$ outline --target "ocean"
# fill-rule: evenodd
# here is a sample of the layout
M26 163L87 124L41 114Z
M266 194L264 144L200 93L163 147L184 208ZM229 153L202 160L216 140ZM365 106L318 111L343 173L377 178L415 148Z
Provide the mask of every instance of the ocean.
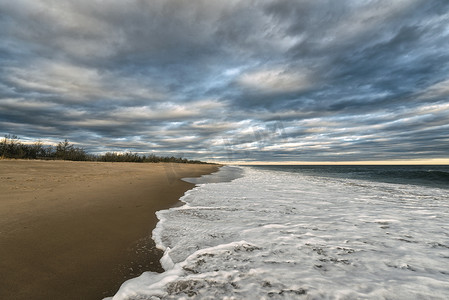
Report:
M180 198L186 205L158 212L159 223L153 233L156 244L166 252L161 261L166 272L160 274L147 272L124 283L113 299L323 299L449 299L449 166L262 166L244 167L224 166L219 172L197 179L185 179L198 185Z

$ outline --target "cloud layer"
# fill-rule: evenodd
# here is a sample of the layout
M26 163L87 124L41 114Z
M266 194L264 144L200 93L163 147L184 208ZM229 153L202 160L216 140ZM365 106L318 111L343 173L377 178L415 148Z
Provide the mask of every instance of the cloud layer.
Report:
M196 159L226 161L331 161L449 158L449 26L449 3L445 1L405 0L346 1L267 0L261 1L101 0L17 0L0 2L0 133L13 133L25 139L69 140L84 145L90 153L109 150L181 155Z

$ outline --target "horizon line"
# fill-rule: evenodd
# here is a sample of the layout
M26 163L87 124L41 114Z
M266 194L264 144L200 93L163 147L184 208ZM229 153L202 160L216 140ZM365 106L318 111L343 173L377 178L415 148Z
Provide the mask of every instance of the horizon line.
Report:
M215 163L230 165L449 165L449 158L436 158L434 159L420 159L398 160L384 160L348 161L255 161L251 162L245 161L216 161Z

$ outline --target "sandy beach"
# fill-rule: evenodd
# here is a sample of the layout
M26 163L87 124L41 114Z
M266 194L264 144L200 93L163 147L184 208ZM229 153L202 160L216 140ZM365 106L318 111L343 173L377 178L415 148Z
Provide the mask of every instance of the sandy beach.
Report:
M179 180L184 177L194 177L216 171L219 167L212 165L177 164L153 164L86 162L0 160L0 299L99 299L112 295L126 279L134 277L147 270L160 271L160 251L154 248L150 235L157 221L155 211L168 208L177 204L180 197L194 185Z

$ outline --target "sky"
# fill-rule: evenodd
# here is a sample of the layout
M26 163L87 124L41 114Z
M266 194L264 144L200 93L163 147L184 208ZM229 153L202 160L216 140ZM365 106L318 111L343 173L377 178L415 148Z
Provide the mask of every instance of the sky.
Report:
M445 0L264 0L258 1L216 0L0 0L0 134L15 134L24 142L40 140L51 144L66 139L92 153L129 151L225 162L338 162L361 161L449 161L449 1Z

